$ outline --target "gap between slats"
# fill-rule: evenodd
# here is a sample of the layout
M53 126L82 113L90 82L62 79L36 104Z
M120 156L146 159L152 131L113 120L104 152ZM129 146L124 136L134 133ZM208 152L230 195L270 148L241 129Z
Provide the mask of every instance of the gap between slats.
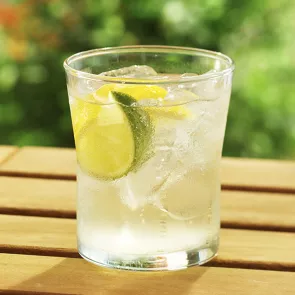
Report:
M57 218L74 219L76 218L76 212L72 211L47 210L32 209L28 209L22 208L24 209L14 208L0 208L0 214L7 215L15 215L24 216ZM271 231L286 232L295 233L295 227L291 226L281 225L275 226L277 225L266 225L252 224L240 222L221 221L221 228L232 229L258 230L265 231Z
M222 259L217 256L211 261L205 264L204 266L209 267L220 267L231 268L248 269L265 270L272 271L295 272L295 268L294 264L280 263L270 262L272 263L263 262L243 261L237 260L233 260L229 261ZM83 259L76 250L64 249L40 247L34 247L30 246L20 247L8 245L0 245L0 252L10 254L47 256L50 257L55 257L74 258Z
M0 289L0 294L11 295L64 295L63 293L59 293L43 292L28 291L16 290L5 290ZM81 294L75 293L67 293L66 295L79 295Z
M225 184L221 184L221 189L223 190L234 191L257 192L278 193L289 194L293 194L295 193L295 189L291 188L277 187L268 187L245 185L237 185ZM0 169L0 176L9 177L29 178L38 179L42 179L47 180L45 179L54 180L61 180L76 181L76 176L74 175L60 175L41 173L26 172L12 171L7 171L3 170L2 172Z
M64 218L71 219L75 219L76 217L76 212L74 211L66 211L46 209L41 209L21 208L1 208L0 206L0 214L9 215L31 216L42 217Z

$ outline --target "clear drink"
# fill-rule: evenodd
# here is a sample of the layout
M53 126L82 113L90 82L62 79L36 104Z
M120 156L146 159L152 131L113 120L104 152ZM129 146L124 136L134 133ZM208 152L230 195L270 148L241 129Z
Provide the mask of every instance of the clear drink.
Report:
M117 268L140 270L173 270L204 263L216 255L218 249L220 221L219 214L219 194L220 188L219 169L230 94L233 65L231 60L223 55L200 50L165 47L125 47L87 52L70 57L65 63L67 74L68 89L78 162L77 181L78 187L77 212L79 253L88 260L97 264ZM196 72L196 74L184 74L184 60L190 60L186 72ZM168 67L174 59L175 68ZM153 68L143 65L142 59L146 65L152 64Z

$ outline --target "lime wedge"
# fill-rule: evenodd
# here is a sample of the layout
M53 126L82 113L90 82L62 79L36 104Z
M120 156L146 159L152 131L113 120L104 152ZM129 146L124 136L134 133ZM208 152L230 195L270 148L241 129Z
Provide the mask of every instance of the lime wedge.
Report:
M77 158L82 170L94 176L104 179L116 179L126 175L129 171L134 170L142 164L148 157L151 138L153 130L149 114L142 109L133 107L132 104L137 101L129 95L119 92L110 92L116 103L109 105L100 106L97 117L87 122L76 137L76 142Z

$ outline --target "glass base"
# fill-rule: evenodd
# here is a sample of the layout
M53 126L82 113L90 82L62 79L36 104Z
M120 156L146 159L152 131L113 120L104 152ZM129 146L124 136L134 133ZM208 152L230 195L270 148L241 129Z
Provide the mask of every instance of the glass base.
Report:
M124 256L118 256L118 255L102 251L89 251L83 247L79 247L79 254L85 259L90 262L100 266L119 269L138 271L159 271L178 270L185 269L188 267L196 265L201 265L209 261L217 255L218 245L217 243L207 248L186 250L164 254L152 255L130 255L124 254Z

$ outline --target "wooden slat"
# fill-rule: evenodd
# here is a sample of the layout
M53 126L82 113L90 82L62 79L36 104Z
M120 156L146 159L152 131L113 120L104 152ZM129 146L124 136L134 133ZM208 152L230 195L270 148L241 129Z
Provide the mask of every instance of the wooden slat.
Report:
M257 159L235 158L223 158L222 163L222 183L224 188L232 189L247 188L255 190L260 190L284 192L295 192L295 161L289 161L267 160Z
M0 252L32 253L46 255L60 255L68 257L78 256L76 248L76 221L73 219L47 218L41 217L29 217L13 215L0 215L0 224L5 225L0 228Z
M295 171L295 162L289 161L265 160L233 158L223 158L222 163L222 183L224 188L229 189L240 189L285 192L295 192L295 183L294 179ZM76 164L75 153L74 149L69 149L41 147L24 147L12 158L4 163L0 168L0 174L5 175L12 175L64 179L75 179Z
M18 149L17 147L9 146L0 146L0 164L1 164L5 161L11 156L15 153L16 153Z
M15 177L2 177L0 179L0 214L15 214L39 216L62 217L75 218L75 205L76 183L72 181L39 179ZM222 226L233 228L261 229L268 230L279 230L295 232L295 195L287 194L253 192L231 191L222 191L221 196L221 214Z
M262 269L284 270L295 271L295 235L292 233L286 233L263 231L242 230L228 229L221 229L221 245L218 258L214 260L214 265L226 265L234 267L246 267ZM38 217L28 217L5 215L0 215L0 223L6 226L0 229L1 236L0 241L0 251L12 253L18 253L48 255L54 255L70 257L77 257L76 244L76 231L75 220L71 219L46 218Z
M295 255L294 251L295 245L295 237L294 233L288 233L264 231L227 229L221 229L221 238L219 255L217 259L217 263L222 265L246 268L249 268L283 270L295 271Z
M9 214L16 214L40 216L63 217L67 217L74 218L76 214L75 209L76 183L77 182L61 180L49 180L29 178L7 177L2 176L0 179L0 213Z
M21 176L40 177L50 178L67 179L75 179L76 164L75 151L74 149L62 148L36 147L25 147L20 149L18 153L8 161L5 162L0 168L0 174L5 175L14 175Z
M272 230L279 230L295 232L295 194L286 194L253 192L231 191L222 191L221 196L221 219L223 228L225 227Z
M4 254L0 260L0 268L3 275L0 276L0 289L5 290L5 294L26 294L23 292L31 292L35 294L52 293L64 294L111 295L156 295L160 294L179 295L250 295L295 295L294 273L269 271L222 268L206 267L194 267L183 271L148 273L112 270L92 265L81 259L69 258L47 257Z

